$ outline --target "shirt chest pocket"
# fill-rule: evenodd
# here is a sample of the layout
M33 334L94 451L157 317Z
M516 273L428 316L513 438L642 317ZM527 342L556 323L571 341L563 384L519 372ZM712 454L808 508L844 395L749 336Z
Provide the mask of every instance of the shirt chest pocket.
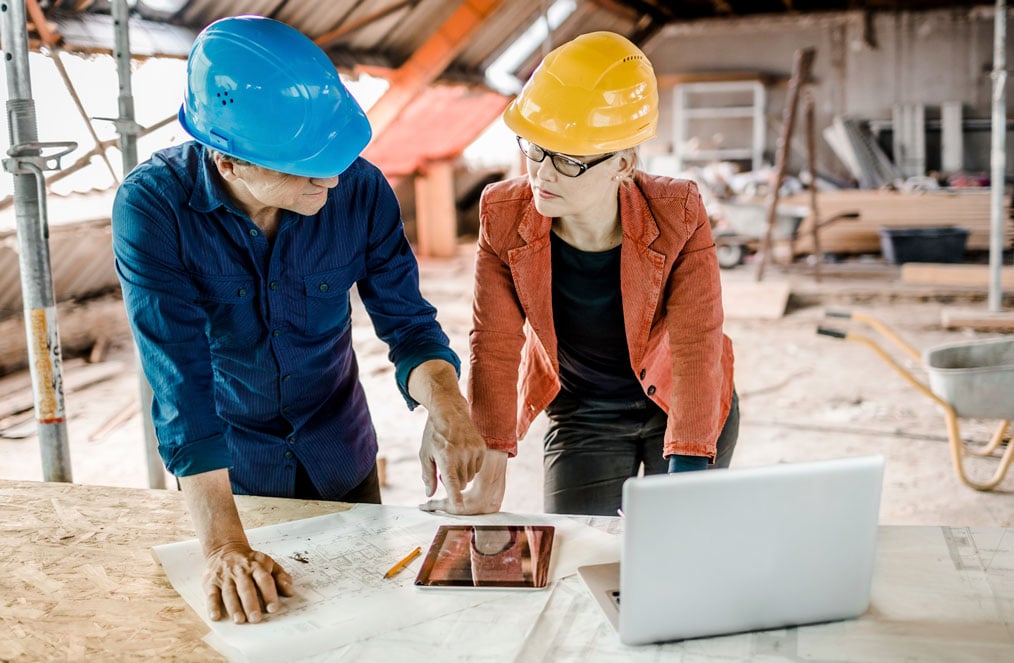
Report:
M337 335L343 332L350 322L350 304L349 291L361 275L360 264L353 263L334 270L312 274L304 277L306 308L304 327L306 334L314 336Z
M194 280L199 293L197 303L203 307L207 314L208 323L206 330L212 349L248 347L257 341L260 335L262 326L258 312L255 284L250 277L195 276Z

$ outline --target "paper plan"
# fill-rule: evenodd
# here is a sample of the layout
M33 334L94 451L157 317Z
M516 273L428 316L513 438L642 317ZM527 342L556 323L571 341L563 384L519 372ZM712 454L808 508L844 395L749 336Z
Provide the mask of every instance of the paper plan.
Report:
M427 549L439 525L466 522L470 524L550 524L557 527L550 571L551 584L574 573L579 565L619 560L619 539L572 518L502 514L464 518L423 512L415 508L356 505L352 510L247 531L251 546L274 557L293 577L298 596L284 600L284 611L255 626L208 621L201 586L204 562L198 540L156 546L154 550L174 587L208 624L213 633L208 642L234 660L252 661L339 660L357 650L361 653L370 639L384 634L384 652L391 652L395 642L407 638L415 658L425 641L447 660L446 643L454 629L483 629L496 660L511 659L510 648L519 649L547 603L552 590L420 589L413 585L421 557L391 579L383 579L384 572L416 546Z

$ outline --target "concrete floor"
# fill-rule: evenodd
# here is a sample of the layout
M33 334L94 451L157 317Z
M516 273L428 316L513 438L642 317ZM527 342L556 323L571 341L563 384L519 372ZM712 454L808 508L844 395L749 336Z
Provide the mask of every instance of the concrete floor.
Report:
M995 492L977 492L960 483L950 456L942 411L864 346L816 335L826 307L849 308L877 317L919 350L936 344L998 335L944 330L940 323L942 310L957 305L985 309L982 293L908 287L899 283L897 268L871 264L828 269L820 285L806 274L774 268L767 270L764 283L788 282L792 292L787 313L776 320L739 316L737 302L727 303L726 331L736 348L736 383L741 397L742 427L733 467L879 453L888 458L880 518L883 524L941 524L971 526L1014 526L1014 470ZM129 338L117 339L107 360L109 377L66 394L73 478L80 483L144 487L148 484L139 415L130 411L136 407L137 381ZM425 501L416 453L426 414L406 411L395 388L385 346L373 336L369 321L358 307L353 334L386 465L385 503L410 506ZM470 325L472 246L463 244L457 259L421 261L423 292L433 302L456 351L465 358ZM541 512L541 437L545 422L540 417L522 444L519 456L510 463L505 511ZM0 420L0 478L38 480L43 477L34 421ZM975 442L986 442L995 422L961 420L962 434ZM969 472L981 481L996 468L996 460L969 459ZM722 272L728 286L754 280L751 266ZM895 353L904 368L918 379L925 379L922 366ZM0 386L26 379L23 374L4 377ZM67 370L67 382L86 368L79 365ZM124 422L111 426L122 413Z

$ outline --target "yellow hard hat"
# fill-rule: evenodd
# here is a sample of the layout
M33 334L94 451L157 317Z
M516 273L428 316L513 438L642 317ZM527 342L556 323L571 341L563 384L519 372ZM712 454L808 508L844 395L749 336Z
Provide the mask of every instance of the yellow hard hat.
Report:
M548 150L580 156L613 152L635 146L655 136L658 122L658 99L657 84L651 63L639 48L622 36L612 32L600 31L582 35L550 52L535 71L520 93L504 112L503 118L508 127L521 137Z

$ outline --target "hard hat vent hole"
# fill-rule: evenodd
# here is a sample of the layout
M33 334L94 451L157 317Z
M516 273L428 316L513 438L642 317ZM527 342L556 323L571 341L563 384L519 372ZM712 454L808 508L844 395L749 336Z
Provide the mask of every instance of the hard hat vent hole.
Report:
M646 58L642 56L636 55L630 55L623 58L622 63L627 63L637 61L646 60Z
M215 95L221 100L221 105L225 106L228 104L234 103L235 99L233 98L228 98L229 96L228 91L220 92Z

